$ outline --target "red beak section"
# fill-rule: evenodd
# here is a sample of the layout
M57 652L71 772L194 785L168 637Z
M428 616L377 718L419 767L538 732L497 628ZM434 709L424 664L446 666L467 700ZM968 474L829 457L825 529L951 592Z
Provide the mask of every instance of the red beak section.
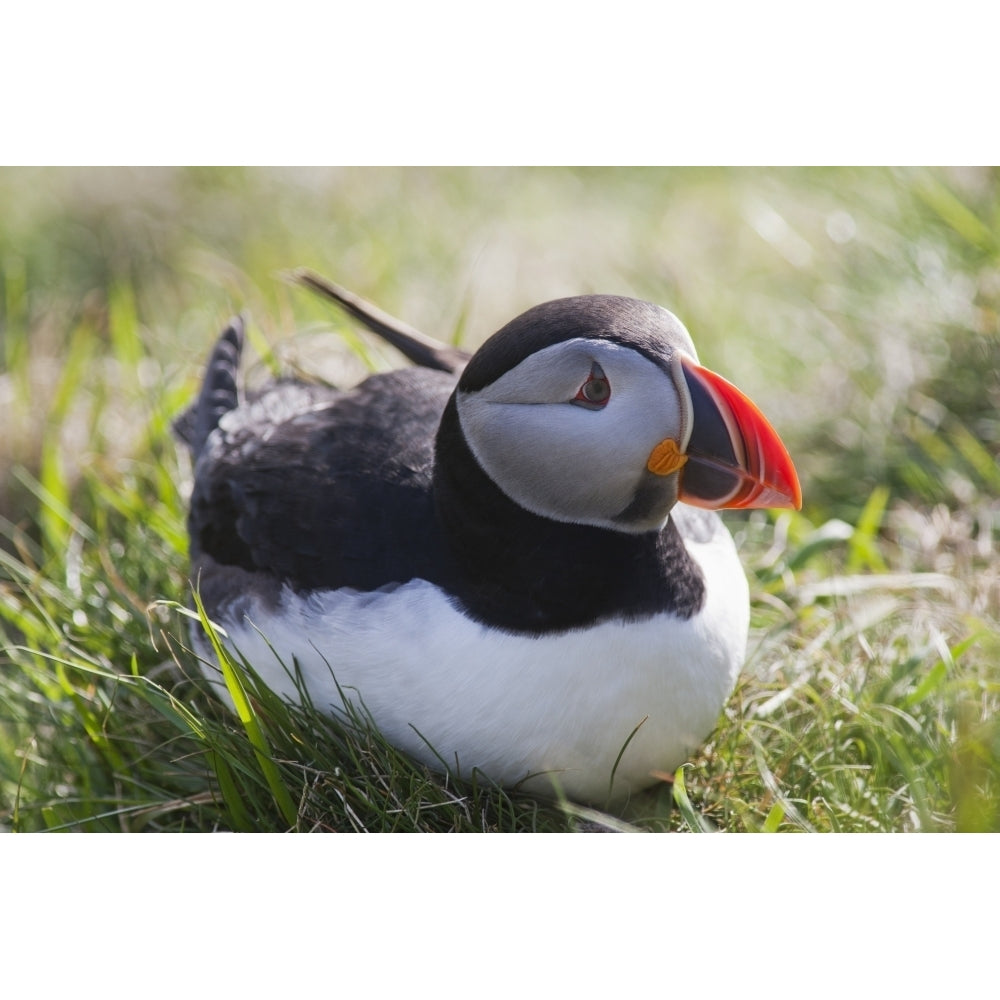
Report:
M681 364L692 402L692 431L686 450L687 460L680 472L679 500L692 505L707 508L801 508L801 491L796 471L787 451L776 432L754 403L734 386L718 375L683 357Z

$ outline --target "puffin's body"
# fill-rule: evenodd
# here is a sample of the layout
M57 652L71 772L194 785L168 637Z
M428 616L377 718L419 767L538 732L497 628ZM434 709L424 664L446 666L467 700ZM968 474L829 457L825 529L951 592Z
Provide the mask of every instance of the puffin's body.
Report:
M583 296L539 305L505 326L464 365L456 352L440 349L424 366L373 376L349 391L282 380L243 402L238 375L243 325L235 320L216 345L199 398L181 426L196 461L189 524L193 573L208 615L274 691L296 700L303 685L314 705L336 712L346 697L362 705L387 739L429 765L469 776L476 768L493 780L600 803L637 791L681 763L712 729L744 660L749 616L748 587L731 537L716 513L698 507L799 505L798 483L786 452L758 410L726 382L699 366L687 331L671 313L647 303L611 296Z

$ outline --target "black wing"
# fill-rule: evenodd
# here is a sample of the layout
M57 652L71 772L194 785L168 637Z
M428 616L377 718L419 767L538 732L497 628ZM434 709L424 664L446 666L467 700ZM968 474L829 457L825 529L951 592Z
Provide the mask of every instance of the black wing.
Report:
M366 590L420 576L435 576L440 553L431 493L434 439L440 417L454 384L454 376L421 369L409 369L371 377L349 393L291 382L276 384L251 403L231 412L213 433L197 463L189 519L192 559L207 555L218 563L264 572L299 589L350 587Z

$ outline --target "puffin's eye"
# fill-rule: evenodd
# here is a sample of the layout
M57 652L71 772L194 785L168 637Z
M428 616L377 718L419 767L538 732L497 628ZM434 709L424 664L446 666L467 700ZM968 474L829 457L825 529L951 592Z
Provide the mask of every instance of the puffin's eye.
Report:
M572 401L589 409L602 409L607 403L611 395L611 388L608 380L600 366L595 363L587 380L581 387Z

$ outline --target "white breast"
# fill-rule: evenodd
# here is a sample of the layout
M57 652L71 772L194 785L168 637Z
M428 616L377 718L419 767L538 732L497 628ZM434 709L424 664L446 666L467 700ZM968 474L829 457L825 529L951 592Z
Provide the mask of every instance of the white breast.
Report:
M687 621L665 614L637 622L607 621L588 628L537 637L497 632L467 619L437 587L421 579L378 592L328 591L301 597L285 588L277 609L258 602L241 621L220 620L231 642L275 692L295 700L297 691L285 668L297 663L314 705L334 710L342 704L338 689L363 704L387 740L434 768L442 758L467 777L475 766L497 782L510 786L536 774L523 786L550 793L554 785L572 799L604 803L617 756L638 725L617 768L612 799L651 784L650 771L676 768L710 733L743 665L749 618L748 588L730 535L720 524L711 539L687 545L705 573L707 596L702 612Z

